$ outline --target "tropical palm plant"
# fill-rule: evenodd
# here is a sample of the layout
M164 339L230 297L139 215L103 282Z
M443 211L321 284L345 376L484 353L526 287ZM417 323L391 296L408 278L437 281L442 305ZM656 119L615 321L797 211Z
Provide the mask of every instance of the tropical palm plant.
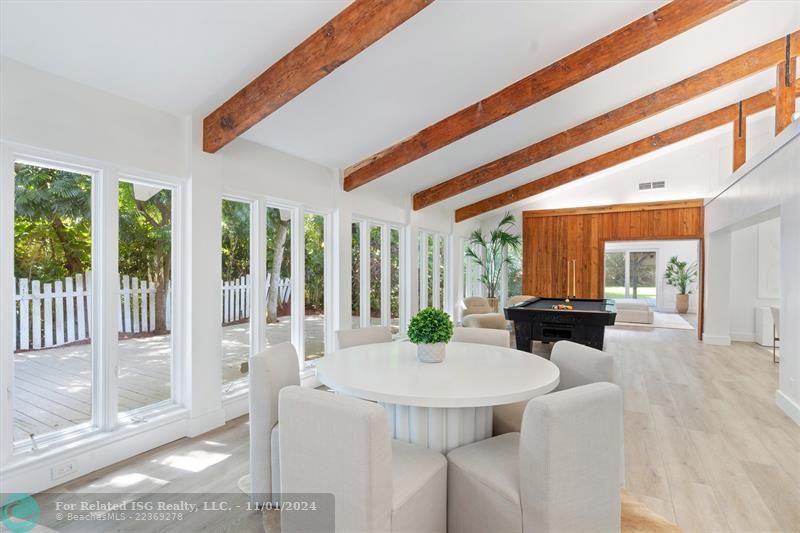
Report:
M685 261L680 261L677 256L672 256L668 262L664 277L667 285L675 287L682 296L691 292L690 285L696 281L697 275L697 263L690 264Z
M480 267L480 281L486 288L488 298L496 298L501 281L504 265L511 264L509 251L519 252L521 245L521 236L510 231L515 225L515 217L507 212L502 218L495 229L489 232L487 237L480 228L472 232L468 241L469 245L465 255Z

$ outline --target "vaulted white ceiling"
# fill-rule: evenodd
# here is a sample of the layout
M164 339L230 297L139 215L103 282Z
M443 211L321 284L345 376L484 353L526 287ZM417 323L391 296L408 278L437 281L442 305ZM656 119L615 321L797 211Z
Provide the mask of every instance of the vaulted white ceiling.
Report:
M247 132L243 137L334 168L343 168L412 134L438 120L494 92L666 3L662 0L599 1L524 1L438 0ZM0 53L33 66L172 113L204 116L341 10L347 1L166 1L158 2L26 1L4 0L0 5ZM417 191L565 129L800 28L800 1L751 0L657 47L383 177L364 188L406 199ZM447 208L459 207L581 161L775 86L775 74L772 70L734 84L445 202Z

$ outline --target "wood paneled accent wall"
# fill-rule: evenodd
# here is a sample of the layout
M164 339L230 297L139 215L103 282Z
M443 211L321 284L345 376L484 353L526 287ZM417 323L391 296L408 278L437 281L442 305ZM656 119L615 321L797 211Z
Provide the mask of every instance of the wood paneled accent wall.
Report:
M696 239L702 240L704 235L703 200L689 200L687 201L613 205L597 207L523 212L523 293L545 297L602 298L604 287L604 250L606 241Z

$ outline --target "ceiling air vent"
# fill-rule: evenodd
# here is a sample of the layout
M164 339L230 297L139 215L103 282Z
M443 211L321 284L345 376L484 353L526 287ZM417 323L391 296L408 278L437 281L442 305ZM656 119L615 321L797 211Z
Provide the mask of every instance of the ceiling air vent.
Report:
M663 181L642 182L638 184L638 189L641 191L655 189L665 189L665 181L661 180Z

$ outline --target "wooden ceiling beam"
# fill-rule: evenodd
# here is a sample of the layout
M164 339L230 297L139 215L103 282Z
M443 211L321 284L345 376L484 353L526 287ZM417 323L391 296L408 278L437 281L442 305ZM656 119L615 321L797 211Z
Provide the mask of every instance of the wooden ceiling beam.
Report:
M798 49L800 49L800 43L794 42L788 34L785 40L785 59L777 66L776 87L776 101L775 134L777 135L787 127L792 121L792 117L795 111L796 105L794 92L792 88L796 75L795 71L797 61L796 57Z
M534 104L674 37L740 4L744 0L674 0L668 4L524 78L488 97L447 117L404 140L346 169L343 189L350 191Z
M203 120L203 151L214 153L378 40L430 4L433 0L354 0L351 4L285 56L279 60Z
M701 72L674 84L638 99L557 134L419 192L413 196L413 208L418 210L480 186L638 122L728 84L773 67L785 59L786 39L780 38ZM795 45L795 50L800 49L800 30L790 36Z
M735 103L671 128L551 174L482 200L456 210L455 221L460 222L493 210L536 195L617 165L702 133L735 121L738 116L739 104ZM775 106L776 89L771 89L742 101L742 113L746 116L768 109ZM795 82L795 94L800 95L800 82Z

